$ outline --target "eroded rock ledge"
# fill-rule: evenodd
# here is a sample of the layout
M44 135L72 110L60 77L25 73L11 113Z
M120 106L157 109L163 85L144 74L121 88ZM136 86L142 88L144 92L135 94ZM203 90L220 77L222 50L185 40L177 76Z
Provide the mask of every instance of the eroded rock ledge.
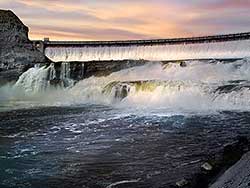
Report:
M189 177L184 177L176 182L175 188L246 188L250 186L250 153L249 149L250 147L249 143L248 138L243 136L238 136L234 142L227 144L223 146L223 151L218 153L213 156L208 156L207 160L203 162L201 166L199 171L193 174Z

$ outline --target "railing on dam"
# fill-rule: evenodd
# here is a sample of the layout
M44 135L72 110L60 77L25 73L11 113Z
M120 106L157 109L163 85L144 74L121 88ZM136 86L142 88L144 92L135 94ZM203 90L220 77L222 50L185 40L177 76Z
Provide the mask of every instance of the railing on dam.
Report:
M38 49L40 45L43 49L44 52L44 48L49 47L70 47L91 46L120 46L141 45L159 45L163 44L170 45L180 44L199 43L220 42L230 41L241 40L245 40L250 39L250 32L244 32L246 33L228 34L222 35L204 36L200 37L178 38L163 39L141 40L128 40L106 41L51 41L47 38L46 37L44 41L40 40L36 40L32 42L38 47Z

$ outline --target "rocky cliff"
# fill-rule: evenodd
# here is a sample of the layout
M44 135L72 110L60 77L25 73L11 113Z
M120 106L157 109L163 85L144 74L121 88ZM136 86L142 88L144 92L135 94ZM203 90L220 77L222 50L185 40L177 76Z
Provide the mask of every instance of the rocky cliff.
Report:
M249 188L250 186L250 152L247 152L239 161L225 172L214 184L209 187L211 188Z
M7 81L11 81L16 80L21 73L28 67L32 66L36 63L41 63L49 61L43 54L34 47L28 37L28 33L29 29L22 22L12 11L8 10L0 10L0 84Z

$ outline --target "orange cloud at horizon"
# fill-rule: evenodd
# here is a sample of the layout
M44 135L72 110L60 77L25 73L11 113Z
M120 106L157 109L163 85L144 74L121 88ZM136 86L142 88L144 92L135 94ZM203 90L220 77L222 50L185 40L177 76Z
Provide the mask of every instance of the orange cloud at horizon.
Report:
M238 4L222 0L218 0L218 4L213 0L209 0L198 3L193 0L183 2L179 0L174 1L168 0L80 0L74 0L70 1L62 0L16 0L10 1L4 0L0 0L0 6L4 8L13 10L30 29L29 37L32 39L41 39L48 36L51 40L118 40L137 39L166 38L195 36L223 33L241 32L250 30L250 25L247 17L250 17L250 12L245 0L240 0Z

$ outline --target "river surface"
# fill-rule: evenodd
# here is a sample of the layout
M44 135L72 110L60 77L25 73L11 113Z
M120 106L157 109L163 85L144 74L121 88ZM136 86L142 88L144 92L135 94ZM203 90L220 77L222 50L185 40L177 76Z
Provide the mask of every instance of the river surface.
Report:
M0 104L1 108L0 117L0 188L55 188L59 187L72 188L149 187L161 188L170 187L183 178L188 178L200 171L200 167L208 158L221 153L225 144L235 141L238 136L250 136L250 110L250 76L250 64L248 59L232 63L220 62L188 62L186 68L174 65L165 67L159 64L148 65L121 71L106 77L96 78L94 77L81 81L69 89L49 89L48 82L44 80L51 68L34 68L23 74L15 85L9 85L1 88ZM125 83L127 94L124 98L114 97L123 88ZM104 90L106 85L116 80L108 89ZM147 82L130 82L144 79L151 82ZM42 92L41 88L46 88L47 92Z
M189 177L196 172L207 157L222 151L224 144L234 141L238 135L249 135L250 112L221 112L210 115L175 115L169 116L122 114L117 110L109 107L91 106L66 108L62 107L39 108L26 110L18 110L1 113L0 142L0 188L17 187L33 188L56 187L106 187L113 183L123 181L135 181L126 185L129 187L166 187L185 177Z

